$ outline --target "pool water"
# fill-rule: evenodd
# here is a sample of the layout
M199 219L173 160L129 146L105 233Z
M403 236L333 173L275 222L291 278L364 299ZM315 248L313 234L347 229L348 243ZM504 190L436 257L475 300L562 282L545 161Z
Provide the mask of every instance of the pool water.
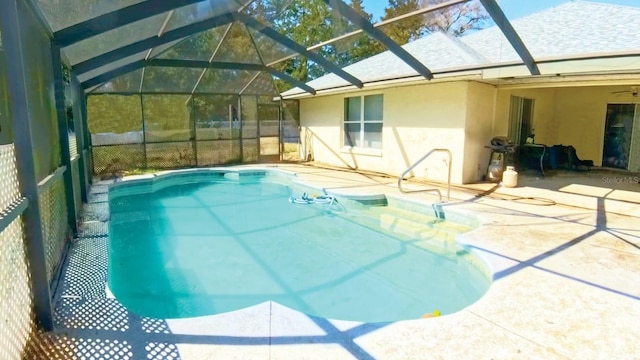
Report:
M437 309L444 314L458 311L480 298L488 289L489 281L472 256L459 249L441 253L421 244L452 244L423 234L442 234L427 226L395 235L382 207L376 207L375 211L357 208L350 209L339 204L296 204L289 201L292 191L290 186L267 181L260 175L241 181L227 179L171 186L155 192L111 198L109 266L109 288L123 305L140 315L161 318L180 318L216 314L240 309L268 301L273 301L308 314L335 319L374 322L416 319Z

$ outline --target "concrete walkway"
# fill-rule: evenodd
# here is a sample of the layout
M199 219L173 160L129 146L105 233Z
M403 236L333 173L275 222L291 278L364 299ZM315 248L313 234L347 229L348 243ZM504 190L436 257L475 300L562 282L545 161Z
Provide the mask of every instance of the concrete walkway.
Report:
M85 205L81 237L72 244L61 283L57 293L55 332L41 335L28 358L43 359L399 359L639 359L638 329L640 314L640 184L621 185L596 177L588 181L560 176L555 178L522 177L518 188L507 189L491 184L480 184L454 188L443 208L448 219L466 221L480 226L458 238L486 262L493 275L493 283L486 295L463 311L437 318L372 324L329 320L305 315L272 302L267 302L236 312L198 318L174 320L143 318L129 312L107 292L108 211L106 193L109 182L98 182L91 188L90 203ZM270 167L298 173L296 181L331 193L365 197L383 194L392 202L401 199L419 206L427 206L437 200L433 193L400 194L396 186L397 179L381 175L297 165L275 165ZM410 181L405 187L417 191L431 185Z

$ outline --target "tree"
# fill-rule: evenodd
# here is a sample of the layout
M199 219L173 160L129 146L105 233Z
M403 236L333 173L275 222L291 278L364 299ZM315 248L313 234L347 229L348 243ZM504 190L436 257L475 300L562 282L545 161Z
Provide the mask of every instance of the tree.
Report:
M489 16L482 5L477 0L453 6L425 15L425 21L426 29L430 32L442 31L455 36L460 36L469 31L478 30L486 26ZM442 0L424 0L430 6L443 2Z
M423 15L418 15L384 26L383 29L388 36L401 45L418 38L422 36L426 33L441 31L456 36L460 36L469 31L480 29L487 24L489 16L479 2L476 0L469 2L447 7L443 9L427 13ZM389 4L385 9L385 14L381 20L387 20L419 9L436 5L444 2L446 0L389 0Z
M383 27L382 29L392 40L401 45L405 44L410 41L414 40L424 34L425 28L424 19L420 16L415 16L403 20L392 23ZM381 20L387 20L420 9L421 0L389 0L389 4L385 9L385 13Z
M261 5L255 7L255 11L261 8L270 15L270 22L275 29L291 38L306 47L320 43L353 31L357 29L354 25L340 15L338 11L329 7L321 0L293 0L287 8L279 7L279 11L268 11L273 5ZM367 34L362 33L312 50L338 66L342 67L376 54L384 50L383 46L370 38ZM326 74L325 69L303 56L298 56L275 65L275 67L297 79L305 82ZM352 7L370 22L373 17L363 9L362 0L353 0ZM291 85L282 81L276 81L278 90L283 91L289 89ZM274 13L279 13L277 17L272 17Z
M372 39L365 33L361 33L352 41L352 45L348 53L349 57L349 62L352 63L359 61L377 54L385 50L385 48L378 42ZM352 0L351 7L362 16L369 21L372 22L372 15L365 10L361 0Z

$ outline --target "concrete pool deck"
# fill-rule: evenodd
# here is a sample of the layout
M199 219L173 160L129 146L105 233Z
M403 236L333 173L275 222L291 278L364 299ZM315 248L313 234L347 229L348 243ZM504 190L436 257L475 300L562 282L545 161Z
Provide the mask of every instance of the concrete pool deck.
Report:
M308 316L272 302L267 302L235 312L190 319L170 320L145 318L129 312L109 293L107 286L108 219L107 190L110 181L95 182L84 208L80 236L71 244L56 295L55 331L33 340L28 358L41 359L406 359L610 359L638 359L640 352L637 329L640 318L640 185L608 181L615 176L559 174L549 178L521 177L519 187L509 189L490 184L476 184L452 189L451 200L442 205L446 215L480 223L478 228L459 237L458 241L466 245L486 262L493 274L493 284L485 296L461 312L436 318L373 324L330 320ZM299 165L261 165L298 173L297 182L336 194L353 194L365 197L384 193L389 199L406 198L417 204L432 204L437 198L431 193L400 194L396 185L397 179L383 175ZM416 190L433 186L412 180L404 187Z

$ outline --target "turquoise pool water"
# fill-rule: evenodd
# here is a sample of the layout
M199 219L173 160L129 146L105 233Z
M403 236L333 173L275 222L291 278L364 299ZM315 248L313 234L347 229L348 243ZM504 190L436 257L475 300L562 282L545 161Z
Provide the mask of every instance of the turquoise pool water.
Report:
M335 319L375 322L414 319L438 309L444 314L458 311L475 301L487 291L490 282L474 257L455 247L450 239L439 239L452 236L447 227L434 221L416 227L417 222L390 215L394 211L378 206L373 208L318 204L294 204L289 201L292 191L290 186L268 181L263 176L244 176L242 182L219 176L213 181L174 185L155 192L117 196L110 195L111 215L109 261L109 287L120 302L130 310L145 316L164 318L180 318L222 313L247 307L271 300L308 314Z

